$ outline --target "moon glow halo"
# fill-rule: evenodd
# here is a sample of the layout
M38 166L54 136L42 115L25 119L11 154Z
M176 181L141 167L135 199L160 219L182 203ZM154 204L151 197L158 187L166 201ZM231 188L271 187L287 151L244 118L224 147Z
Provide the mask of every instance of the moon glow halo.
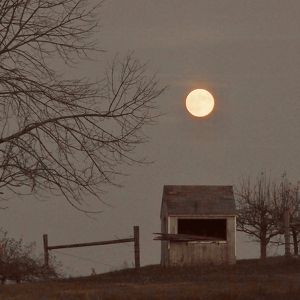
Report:
M189 112L194 116L199 117L203 117L211 113L214 107L214 99L212 95L207 91L203 89L196 89L191 92L188 95L186 99L186 107Z

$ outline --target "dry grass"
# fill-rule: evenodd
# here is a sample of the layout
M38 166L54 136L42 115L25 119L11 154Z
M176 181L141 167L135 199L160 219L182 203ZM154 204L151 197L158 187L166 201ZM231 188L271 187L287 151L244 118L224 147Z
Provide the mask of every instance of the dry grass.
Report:
M163 268L158 265L152 265L140 268L140 270L128 269L112 272L90 277L84 277L47 282L4 286L0 288L0 300L28 299L33 300L50 300L54 299L69 300L128 299L214 299L222 300L229 299L240 299L244 300L257 299L290 299L300 299L300 259L293 259L287 260L281 256L274 258L269 258L265 261L257 260L239 260L235 266L211 266L193 267Z

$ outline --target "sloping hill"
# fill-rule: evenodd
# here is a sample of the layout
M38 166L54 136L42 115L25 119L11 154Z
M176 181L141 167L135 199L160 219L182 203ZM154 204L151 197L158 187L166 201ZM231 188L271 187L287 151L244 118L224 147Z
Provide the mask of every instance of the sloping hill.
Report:
M40 283L35 283L6 286L1 287L0 294L0 299L44 299L66 299L70 300L79 299L153 299L240 299L244 300L251 299L300 299L300 259L286 259L282 257L274 257L263 261L255 259L237 261L237 265L227 266L212 266L164 268L158 265L151 265L142 267L138 270L126 269L93 276L73 278Z

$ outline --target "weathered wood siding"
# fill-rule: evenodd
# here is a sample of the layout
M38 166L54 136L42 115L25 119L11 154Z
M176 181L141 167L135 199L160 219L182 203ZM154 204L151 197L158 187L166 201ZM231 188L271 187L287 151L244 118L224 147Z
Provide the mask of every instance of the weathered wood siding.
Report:
M199 265L207 263L220 264L236 264L236 251L235 247L236 233L236 229L235 216L206 216L189 216L189 218L197 218L226 219L227 221L227 242L190 242L186 243L182 242L163 242L164 244L162 251L162 266L168 266ZM178 233L177 223L178 225L178 218L182 218L184 216L169 216L169 227L168 233Z
M233 190L233 186L202 186L166 185L164 187L161 211L161 233L178 234L178 219L226 219L227 228L226 237L226 242L179 242L161 241L161 266L167 266L200 265L205 263L222 264L236 264L236 209Z
M168 266L177 266L200 265L208 263L218 264L225 263L229 263L229 256L230 250L227 244L199 243L171 243L170 248L169 262Z
M169 242L167 241L161 241L161 265L164 266L168 266L169 256L168 248L169 244ZM161 214L161 233L168 233L168 222L169 218L167 216L166 205L164 204L162 205Z

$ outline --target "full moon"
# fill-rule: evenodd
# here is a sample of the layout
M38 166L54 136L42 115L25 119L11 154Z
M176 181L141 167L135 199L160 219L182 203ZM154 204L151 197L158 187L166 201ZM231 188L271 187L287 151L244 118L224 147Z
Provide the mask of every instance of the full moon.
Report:
M203 117L211 113L214 107L214 99L212 95L207 91L203 89L196 89L191 92L188 95L186 99L186 106L188 111L193 115L197 117Z

